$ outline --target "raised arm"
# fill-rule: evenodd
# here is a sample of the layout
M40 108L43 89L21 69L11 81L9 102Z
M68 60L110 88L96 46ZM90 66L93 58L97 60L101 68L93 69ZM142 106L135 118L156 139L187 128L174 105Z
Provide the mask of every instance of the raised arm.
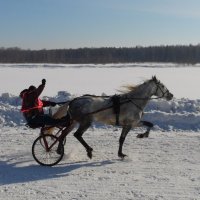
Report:
M46 80L44 79L42 79L42 84L38 86L38 87L36 90L37 96L38 98L44 89L46 82Z

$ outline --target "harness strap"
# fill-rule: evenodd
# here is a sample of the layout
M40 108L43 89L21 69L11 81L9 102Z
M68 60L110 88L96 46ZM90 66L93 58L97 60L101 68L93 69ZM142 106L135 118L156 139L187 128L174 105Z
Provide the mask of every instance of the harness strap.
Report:
M120 95L115 95L111 97L111 102L112 100L113 104L109 106L101 108L91 112L85 113L85 115L90 115L95 114L99 112L101 112L105 110L113 108L113 110L116 115L116 125L119 125L119 118L120 110L120 106L127 103L131 103L137 107L138 109L142 111L143 110L138 104L133 101L136 100L149 100L160 99L164 96L160 97L153 98L137 97L130 97L126 96L125 99L120 101ZM69 102L69 109L71 103L78 99L83 98L88 96L95 97L103 97L107 98L111 96L103 96L87 95L83 95L85 96L75 98L70 101ZM70 114L70 109L69 110L68 110Z
M135 103L131 98L130 101L130 102L136 106L139 110L143 110L140 106Z
M120 95L115 95L111 97L111 99L113 103L113 109L114 113L116 116L116 121L115 125L119 126L119 121L120 107L121 103L120 105Z

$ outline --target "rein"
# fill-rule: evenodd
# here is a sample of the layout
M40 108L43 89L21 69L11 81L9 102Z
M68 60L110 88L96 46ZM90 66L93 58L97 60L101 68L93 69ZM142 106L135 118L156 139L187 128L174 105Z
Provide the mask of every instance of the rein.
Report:
M65 101L63 102L58 102L55 104L59 105L61 105L71 102L69 101Z
M131 99L136 100L150 100L159 99L163 98L168 91L167 89L164 93L159 84L159 82L154 82L156 85L157 86L155 94L156 94L159 88L162 93L162 96L156 97L151 98L153 97L150 98L138 98L136 97L132 98L126 97L131 100L133 100Z
M133 104L142 111L143 109L132 100L150 100L159 99L163 98L168 91L167 89L164 93L159 84L159 82L155 82L154 80L154 82L156 85L157 86L155 94L157 93L157 92L159 88L162 93L162 96L151 98L126 98L130 100L132 104Z
M122 105L130 102L135 105L138 109L142 111L143 109L133 101L136 100L150 100L159 99L163 98L168 91L167 89L164 93L159 84L159 82L154 81L155 85L156 83L157 88L155 94L156 94L159 88L162 93L162 96L151 98L144 98L134 97L130 98L127 96L125 96L125 100L121 102L119 102L120 106ZM70 104L77 99L84 98L88 96L90 97L94 97L99 98L97 97L108 98L112 97L111 98L113 97L111 96L99 96L86 94L86 95L81 96L83 97L78 97L70 101L69 106L70 108ZM114 106L115 105L110 105L110 106L99 109L92 112L87 113L84 115L90 115L95 114L102 111L113 108Z

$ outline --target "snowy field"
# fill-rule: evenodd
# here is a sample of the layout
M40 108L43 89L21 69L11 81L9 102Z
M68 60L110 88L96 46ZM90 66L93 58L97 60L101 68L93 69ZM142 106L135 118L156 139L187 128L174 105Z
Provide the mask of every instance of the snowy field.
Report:
M61 65L37 64L6 65L0 64L0 142L0 200L34 200L38 199L97 200L194 200L200 199L200 99L199 87L200 65L191 66L170 64L146 63L147 64L89 65ZM128 135L124 144L124 152L129 156L122 161L117 157L118 143L121 129L116 127L94 126L88 130L84 136L85 140L94 148L93 160L88 159L82 145L70 134L67 138L67 143L65 147L65 156L59 164L53 167L42 167L35 162L31 154L31 145L38 135L39 131L26 128L22 117L19 111L21 102L17 95L23 89L32 84L39 85L42 78L46 78L47 84L42 97L57 101L63 101L87 93L99 95L104 94L110 95L115 94L121 85L132 84L138 84L154 75L163 82L174 95L175 97L172 101L154 100L150 102L145 110L145 118L155 124L149 138L143 139L136 138L136 134L145 131L142 129L132 130Z
M144 80L149 79L155 74L170 90L176 98L181 98L200 99L200 95L199 91L200 85L199 77L200 71L200 64L190 66L190 65L160 64L147 63L147 64L113 64L101 65L72 65L26 64L17 65L11 64L4 65L0 64L0 94L3 93L8 92L17 96L21 90L31 85L39 85L43 77L47 79L47 85L43 93L43 95L55 96L58 91L67 91L72 94L93 94L100 95L103 93L110 95L117 93L117 90L121 88L121 86L129 84L138 84L143 82Z

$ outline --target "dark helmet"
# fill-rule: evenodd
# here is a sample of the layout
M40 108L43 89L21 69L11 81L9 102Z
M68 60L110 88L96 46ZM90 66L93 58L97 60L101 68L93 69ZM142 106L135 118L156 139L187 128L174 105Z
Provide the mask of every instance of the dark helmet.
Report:
M27 89L30 91L37 89L36 88L36 87L32 85Z

